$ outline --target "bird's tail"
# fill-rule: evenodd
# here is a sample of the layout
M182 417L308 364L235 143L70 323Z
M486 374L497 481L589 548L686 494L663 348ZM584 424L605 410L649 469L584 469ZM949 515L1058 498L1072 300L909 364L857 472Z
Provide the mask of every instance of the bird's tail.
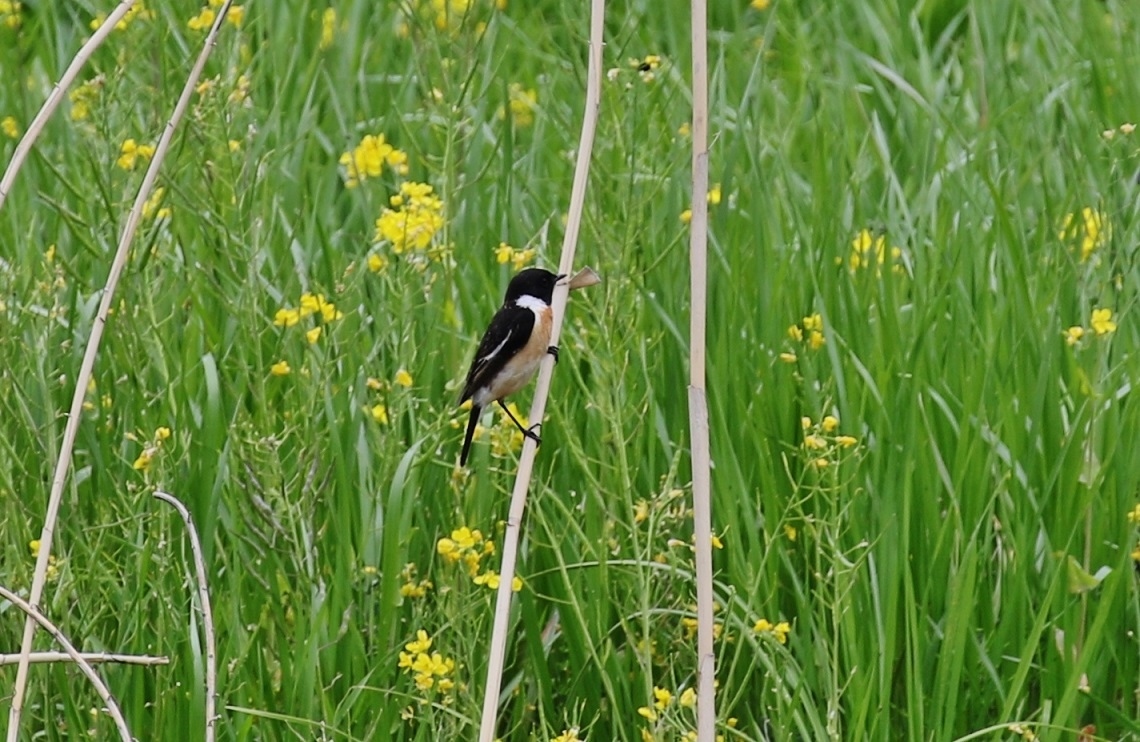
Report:
M460 465L465 466L468 458L474 434L482 409L473 405L470 412L470 416L461 455Z

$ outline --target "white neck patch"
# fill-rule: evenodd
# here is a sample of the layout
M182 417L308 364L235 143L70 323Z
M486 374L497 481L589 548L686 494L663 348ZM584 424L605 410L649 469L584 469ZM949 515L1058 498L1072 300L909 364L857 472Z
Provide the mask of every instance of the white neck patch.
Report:
M531 295L524 295L515 300L516 306L538 312L547 308L548 304L544 301Z

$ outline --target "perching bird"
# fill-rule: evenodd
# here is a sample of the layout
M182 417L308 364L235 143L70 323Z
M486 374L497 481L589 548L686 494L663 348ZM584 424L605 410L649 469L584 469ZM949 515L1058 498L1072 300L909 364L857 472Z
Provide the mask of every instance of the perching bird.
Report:
M467 376L459 404L471 399L472 406L460 460L461 467L466 464L476 426L484 408L491 402L497 402L525 435L539 443L539 438L532 430L523 427L502 401L504 397L518 391L531 379L545 354L550 353L557 359L558 348L550 345L552 315L551 302L555 284L564 277L543 269L529 268L518 273L509 283L503 305L495 314L481 341Z

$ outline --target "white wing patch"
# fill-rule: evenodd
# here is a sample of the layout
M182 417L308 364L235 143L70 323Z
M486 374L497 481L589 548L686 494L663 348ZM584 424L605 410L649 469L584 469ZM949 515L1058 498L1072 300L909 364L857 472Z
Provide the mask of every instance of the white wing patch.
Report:
M502 342L487 354L479 359L482 364L494 358L504 347L512 335L514 331L508 331Z

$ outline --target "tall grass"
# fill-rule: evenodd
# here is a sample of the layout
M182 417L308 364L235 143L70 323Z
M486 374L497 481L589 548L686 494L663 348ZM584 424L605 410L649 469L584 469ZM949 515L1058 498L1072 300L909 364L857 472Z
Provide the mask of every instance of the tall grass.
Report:
M710 206L709 388L718 606L718 729L728 740L1074 738L1082 727L1114 741L1139 735L1140 610L1135 573L1140 467L1129 454L1140 420L1133 402L1137 135L1118 128L1137 119L1140 12L1129 3L849 2L710 7L711 178L722 198ZM584 82L587 8L565 3L450 6L336 3L336 38L322 50L322 4L250 3L240 28L228 25L163 174L168 219L151 217L140 234L90 390L43 610L83 649L170 655L170 667L100 667L137 737L178 740L202 735L202 656L190 614L193 568L178 519L148 496L158 486L186 501L203 537L217 623L223 739L470 739L476 731L494 593L438 548L464 525L497 542L516 459L509 430L489 415L469 472L457 471L456 385L514 267L495 261L498 243L537 248L535 263L553 265L569 190ZM678 129L689 117L687 3L613 3L607 25L607 83L579 256L606 280L571 301L524 534L500 725L502 739L547 740L575 727L585 740L677 739L696 724L681 699L696 677L686 404L688 141ZM26 595L65 410L113 247L142 172L116 166L125 138L153 144L200 39L183 6L155 1L95 55L86 120L60 111L0 213L0 583ZM25 3L18 30L0 24L0 114L24 127L80 43L97 8L80 3ZM98 698L73 667L33 665L23 738L113 734ZM375 222L404 179L433 185L446 220L427 252L374 245ZM350 189L337 159L376 133L409 155L406 177L390 168ZM427 691L399 661L421 629L446 663ZM336 305L286 328L273 319L309 291ZM0 603L0 647L16 652L23 617ZM1092 310L1111 308L1116 330L1097 334ZM474 560L476 576L498 567L489 553ZM651 76L637 70L650 54L664 57Z

